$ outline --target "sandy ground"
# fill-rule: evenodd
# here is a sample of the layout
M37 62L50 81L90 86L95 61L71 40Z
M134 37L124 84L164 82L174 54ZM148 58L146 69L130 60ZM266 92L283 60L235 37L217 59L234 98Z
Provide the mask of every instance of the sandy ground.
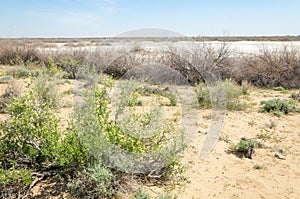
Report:
M227 112L225 123L222 134L214 150L205 159L200 160L198 156L198 150L201 146L206 135L200 132L185 154L182 163L186 168L186 174L188 181L185 186L174 189L179 191L179 198L187 199L194 198L267 198L299 198L300 192L299 184L300 182L300 148L299 144L300 136L300 114L292 114L279 117L269 114L258 112L260 105L258 104L246 112ZM265 135L264 139L260 139L263 147L256 149L252 159L244 158L240 158L233 154L227 153L230 143L237 143L242 137L253 138L259 135ZM249 92L250 96L249 102L257 102L277 97L286 98L291 94L282 94L278 91L256 89ZM207 128L210 122L207 120L201 124L203 128ZM262 165L263 169L254 169L254 165Z
M198 153L206 136L206 132L210 124L210 110L199 110L201 118L199 122L201 129L189 147L185 152L181 161L182 165L186 168L186 172L183 174L187 180L172 188L172 192L178 195L178 199L219 198L239 198L244 199L249 198L300 198L300 147L299 143L300 137L300 113L293 113L279 117L272 114L258 112L261 106L259 101L276 98L274 97L289 99L290 94L297 91L290 91L284 94L279 91L251 88L246 101L254 105L245 111L226 112L225 124L220 138L217 144L209 156L204 159L199 159ZM256 149L252 159L242 158L238 157L234 154L228 153L228 149L231 143L237 143L242 137L253 138L261 136L262 148ZM66 100L65 105L58 113L58 117L62 119L61 128L65 128L71 111L72 98L72 94L64 94ZM59 198L67 195L61 189L62 193L57 193L58 188L54 186L44 198ZM146 186L144 187L152 196L171 188L165 187ZM48 181L42 181L33 189L34 193L38 195L42 193L45 188ZM70 83L64 83L60 87L61 92L71 89L72 87ZM0 88L2 94L4 92L6 85L1 83ZM261 165L263 169L258 169L252 168L256 165ZM1 120L7 117L4 115L0 115ZM51 184L55 183L52 179Z

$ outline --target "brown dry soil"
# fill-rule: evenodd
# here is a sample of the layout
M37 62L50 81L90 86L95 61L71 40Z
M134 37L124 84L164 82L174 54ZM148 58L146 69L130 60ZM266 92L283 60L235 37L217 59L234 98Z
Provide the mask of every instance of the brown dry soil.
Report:
M200 148L206 136L206 132L210 124L210 110L200 110L199 132L189 147L185 152L181 160L182 165L185 167L186 171L183 175L185 180L180 180L172 185L165 186L154 184L143 185L143 187L150 195L155 196L168 190L177 195L179 199L204 198L239 198L243 199L250 198L300 198L300 147L299 143L300 137L300 113L292 113L278 117L270 113L260 113L260 101L276 98L290 99L289 97L295 90L284 94L279 91L267 89L250 88L248 92L247 102L253 106L244 111L227 111L223 130L218 142L212 152L204 159L199 159L198 154ZM66 192L65 185L57 177L40 181L32 190L31 196L37 198L66 198L68 194ZM259 137L263 147L255 149L252 159L245 158L241 158L234 154L228 153L228 149L231 143L237 143L242 137L253 138ZM72 98L72 94L64 94L64 107L57 113L62 120L60 128L65 128L71 111ZM60 85L61 92L72 88L72 84L67 83ZM3 93L6 85L1 83L0 88L1 93ZM0 115L1 120L7 117L4 115ZM253 168L259 164L259 169ZM127 198L124 193L122 198Z

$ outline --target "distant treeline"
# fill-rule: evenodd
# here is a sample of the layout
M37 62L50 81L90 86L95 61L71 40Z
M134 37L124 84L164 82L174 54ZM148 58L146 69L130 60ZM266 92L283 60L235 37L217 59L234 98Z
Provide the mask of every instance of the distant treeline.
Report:
M34 43L38 42L45 43L78 43L85 42L96 43L100 43L108 40L111 42L116 41L116 42L124 40L149 41L159 42L160 41L166 41L166 40L175 42L180 41L225 41L229 42L242 41L300 41L300 35L296 36L207 36L185 37L171 37L165 38L167 37L109 37L87 38L0 38L0 40L22 41L26 43Z
M300 41L300 35L296 36L230 36L218 37L220 36L213 37L205 36L193 37L194 40L199 41L226 41L230 42L241 41Z

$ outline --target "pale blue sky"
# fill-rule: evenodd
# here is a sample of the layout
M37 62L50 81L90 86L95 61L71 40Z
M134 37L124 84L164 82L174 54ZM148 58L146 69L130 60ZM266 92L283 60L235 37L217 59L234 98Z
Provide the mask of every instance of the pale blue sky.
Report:
M300 35L300 0L0 0L0 38L13 37L94 37L113 36L123 32L141 28L159 28L172 30L188 36L221 36L225 34L230 36L293 35Z

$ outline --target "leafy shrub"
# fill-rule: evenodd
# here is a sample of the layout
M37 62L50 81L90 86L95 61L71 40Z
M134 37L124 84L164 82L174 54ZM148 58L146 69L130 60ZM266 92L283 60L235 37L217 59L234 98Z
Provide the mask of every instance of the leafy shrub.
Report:
M31 184L33 182L33 178L29 169L17 169L13 168L13 167L7 170L3 170L0 166L0 198L19 198L24 194L25 194L28 188Z
M173 133L172 124L164 123L164 120L160 120L159 114L154 110L146 113L134 113L135 107L130 107L125 103L124 107L115 107L124 114L114 120L110 116L110 111L109 107L111 102L109 95L110 87L106 87L104 82L100 87L94 86L85 94L80 94L85 102L80 103L79 106L75 106L75 123L78 130L79 136L83 142L90 150L95 152L97 157L100 157L102 162L107 166L112 167L119 171L139 173L146 175L150 174L158 178L164 176L167 171L171 170L170 165L179 158L179 154L186 146L183 140L183 136L179 136L170 138ZM117 160L113 159L118 158L116 164L113 163ZM132 169L138 167L138 171ZM149 157L152 161L149 164ZM113 157L110 153L114 153ZM129 156L123 154L130 154Z
M48 159L52 159L55 154L55 149L57 145L59 137L58 126L58 121L52 110L47 106L37 100L32 90L27 93L27 94L20 98L15 98L12 103L8 107L6 112L10 115L9 119L1 123L0 129L2 137L0 151L0 157L1 161L13 161L20 157L26 157L31 162L36 163L40 163Z
M60 72L60 71L56 63L55 62L54 58L52 56L48 56L44 63L45 66L47 70L50 75L54 75L59 72Z
M274 113L275 115L280 116L283 114L287 114L290 112L300 112L300 109L298 108L290 102L286 100L278 99L279 98L271 100L266 101L262 101L261 104L264 105L261 111L264 112Z
M64 133L64 137L59 143L57 147L57 151L58 151L55 157L55 162L60 165L64 166L69 167L77 166L79 168L86 165L91 162L94 162L95 160L91 155L88 150L81 142L77 131L75 127L74 122L70 122L70 123L67 129Z
M66 78L73 79L75 79L79 70L79 68L83 66L83 64L82 62L67 56L59 59L56 63L57 67L61 69L66 72Z

